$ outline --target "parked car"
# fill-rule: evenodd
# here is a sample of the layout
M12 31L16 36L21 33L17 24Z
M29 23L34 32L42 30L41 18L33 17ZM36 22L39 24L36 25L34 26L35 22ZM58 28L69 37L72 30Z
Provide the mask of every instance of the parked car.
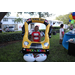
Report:
M13 26L9 26L11 27L8 27L4 30L7 32L11 32L15 31Z
M2 33L2 29L0 27L0 33Z

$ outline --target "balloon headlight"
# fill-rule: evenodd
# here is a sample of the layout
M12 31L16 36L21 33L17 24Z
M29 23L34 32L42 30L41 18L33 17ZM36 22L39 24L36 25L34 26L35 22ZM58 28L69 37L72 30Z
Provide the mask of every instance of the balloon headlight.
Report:
M50 45L46 42L45 44L44 42L44 46L48 47L46 46Z
M26 45L30 44L26 41L24 43L24 45L28 46Z

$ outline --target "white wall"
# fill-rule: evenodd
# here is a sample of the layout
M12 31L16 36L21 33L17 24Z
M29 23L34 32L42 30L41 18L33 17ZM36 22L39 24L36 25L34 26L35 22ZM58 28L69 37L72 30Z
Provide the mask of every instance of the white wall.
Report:
M42 29L46 29L46 28L45 24L39 23L35 23L35 27L37 25L39 25L39 30Z
M11 20L13 19L8 19L8 21L3 21L3 19L1 20L2 24L18 24L16 23L15 23Z
M64 24L64 28L67 29L68 27L68 25Z
M3 21L3 19L1 20L2 24L12 25L15 24L14 25L17 24L16 22L14 23L14 21L11 21L16 18L18 17L13 17L15 18L11 17L5 17L3 18L8 18L8 21ZM23 19L23 23L18 23L18 29L20 31L23 29L21 28L24 24L25 23L25 19Z

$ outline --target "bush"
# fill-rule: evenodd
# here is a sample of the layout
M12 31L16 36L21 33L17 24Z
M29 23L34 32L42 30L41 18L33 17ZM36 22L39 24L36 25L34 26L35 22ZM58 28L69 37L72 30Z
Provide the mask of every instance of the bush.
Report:
M59 33L59 29L52 29L52 33L56 31L56 33Z
M52 33L56 31L56 33L59 33L60 31L60 29L54 29L53 28ZM64 32L66 32L66 29L64 29Z
M45 30L47 29L42 29L38 31L42 32L41 31L45 33Z
M22 40L22 38L21 33L14 33L10 34L0 34L0 44L3 43L13 41Z
M53 27L53 29L60 29L60 27Z

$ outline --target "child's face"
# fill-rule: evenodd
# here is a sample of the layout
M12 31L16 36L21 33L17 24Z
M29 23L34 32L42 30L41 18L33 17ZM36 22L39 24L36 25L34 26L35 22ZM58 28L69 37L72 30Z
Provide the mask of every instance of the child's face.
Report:
M38 31L38 27L35 27L35 31Z

